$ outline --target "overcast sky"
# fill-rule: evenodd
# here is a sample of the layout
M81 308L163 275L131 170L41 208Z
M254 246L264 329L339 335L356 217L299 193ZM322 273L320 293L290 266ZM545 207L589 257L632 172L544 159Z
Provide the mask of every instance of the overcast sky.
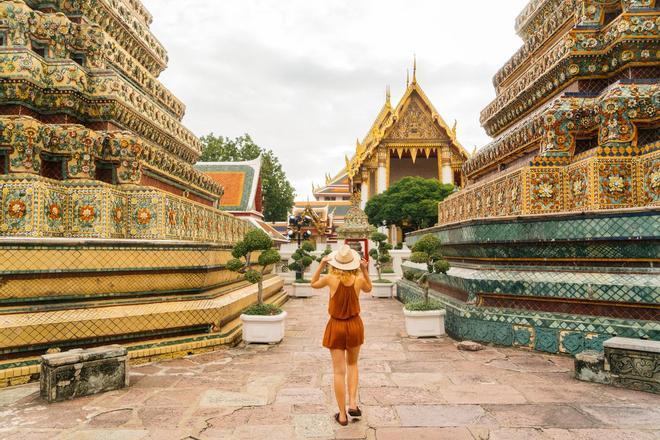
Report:
M154 17L152 30L169 52L169 66L159 79L188 106L183 123L199 136L209 133L234 137L248 132L260 146L270 148L278 155L301 200L311 195L311 182L322 183L326 171L334 175L344 166L344 154L352 155L356 138L363 138L383 104L386 83L391 85L393 106L398 102L405 88L406 69L411 68L413 53L417 54L417 79L448 125L458 119L458 139L470 153L474 146L482 147L490 140L479 124L479 111L495 97L491 77L522 43L514 30L514 20L528 0L474 0L469 2L438 0L142 0Z

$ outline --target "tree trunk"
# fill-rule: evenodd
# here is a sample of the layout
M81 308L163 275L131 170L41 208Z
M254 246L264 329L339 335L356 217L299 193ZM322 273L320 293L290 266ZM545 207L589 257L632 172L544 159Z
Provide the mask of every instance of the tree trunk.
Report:
M262 305L263 303L263 275L262 278L260 278L257 284L258 288L258 292L257 301L259 305Z

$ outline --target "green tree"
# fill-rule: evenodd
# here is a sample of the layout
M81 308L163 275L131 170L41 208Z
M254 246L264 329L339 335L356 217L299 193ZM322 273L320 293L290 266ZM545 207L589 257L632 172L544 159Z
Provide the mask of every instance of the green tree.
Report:
M293 262L288 266L290 270L296 271L296 282L304 282L304 272L314 261L314 257L310 254L316 250L316 244L312 241L308 240L301 243L301 245L291 256Z
M438 202L442 201L453 192L454 186L450 184L443 184L435 179L428 179L416 177L406 177L395 183L384 192L371 198L366 204L365 211L371 224L380 226L384 220L387 225L395 225L400 226L404 233L436 225L438 218Z
M375 265L378 275L378 280L376 281L382 282L382 271L385 265L391 261L391 256L389 252L393 247L387 242L388 238L385 234L378 232L374 232L370 237L373 242L377 244L377 247L370 249L369 254L375 261Z
M265 306L263 300L263 276L267 269L281 260L280 255L276 249L273 249L273 240L262 230L254 229L244 235L243 240L235 244L232 250L232 254L233 258L228 261L226 265L227 269L231 271L243 274L246 280L251 283L258 285L258 294L256 307L252 307L245 312L248 314L279 314L282 310L273 306ZM254 251L259 253L256 263L252 260Z
M420 286L424 289L424 301L420 308L418 305L417 308L423 310L429 308L429 276L434 273L437 274L441 273L446 274L450 267L448 262L444 260L441 251L441 240L434 235L427 234L421 237L413 246L410 258L410 262L425 264L427 269L417 281ZM414 305L408 309L414 308Z
M261 171L264 219L268 221L279 221L286 220L287 215L294 203L294 190L285 173L278 159L271 150L260 147L254 143L248 133L233 139L228 137L216 136L212 133L201 138L203 145L200 161L241 161L254 159L260 155L262 156L262 167Z

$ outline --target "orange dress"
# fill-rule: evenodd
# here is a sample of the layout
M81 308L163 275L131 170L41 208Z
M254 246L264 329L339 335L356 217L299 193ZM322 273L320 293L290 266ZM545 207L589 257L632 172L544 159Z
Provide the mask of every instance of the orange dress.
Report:
M344 349L356 347L362 345L364 341L364 328L363 323L359 315L360 311L359 299L354 284L347 286L340 281L337 290L330 299L328 309L330 317L326 327L323 342L323 346L330 349Z

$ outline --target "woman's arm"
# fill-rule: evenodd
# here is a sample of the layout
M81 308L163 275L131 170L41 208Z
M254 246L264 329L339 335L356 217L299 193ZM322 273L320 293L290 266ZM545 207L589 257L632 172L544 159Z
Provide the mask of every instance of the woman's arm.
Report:
M320 275L323 269L328 265L328 259L326 255L321 261L312 277L311 282L311 287L318 289L328 286L328 277L321 278Z
M360 288L363 292L368 293L372 291L372 285L369 274L368 263L364 258L361 261L360 267L362 274L362 279L360 284Z

